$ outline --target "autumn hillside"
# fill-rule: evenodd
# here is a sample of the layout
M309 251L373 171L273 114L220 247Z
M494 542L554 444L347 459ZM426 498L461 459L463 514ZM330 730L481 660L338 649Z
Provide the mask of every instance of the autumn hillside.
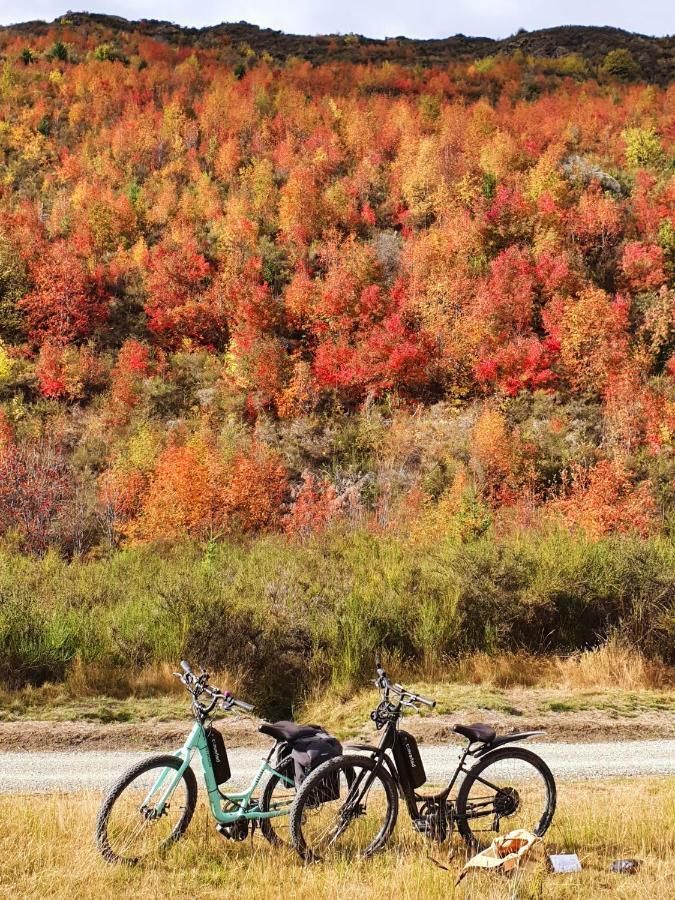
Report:
M238 25L196 33L167 25L72 14L54 25L35 23L0 30L0 628L6 649L0 677L18 682L63 676L75 659L159 661L190 648L221 663L226 650L210 637L226 621L257 658L267 641L302 671L317 648L338 647L344 670L355 674L382 642L409 659L440 659L459 648L582 647L618 630L651 654L672 657L675 511L675 90L672 79L672 39L649 39L609 30L589 54L583 28L516 36L502 43L463 39L461 53L401 40L368 44L356 36L302 39Z
M392 63L413 66L446 65L453 62L469 62L500 54L526 54L537 57L557 59L576 54L591 68L601 66L608 53L618 50L628 51L636 64L633 77L638 73L647 80L667 85L675 76L675 36L655 37L630 33L614 27L574 26L553 27L529 32L522 28L514 35L498 40L460 34L440 39L416 40L401 36L376 39L354 34L336 35L295 35L260 27L246 22L227 23L201 28L191 28L154 20L129 21L121 17L99 14L69 12L53 23L39 22L20 23L11 27L13 33L31 38L58 35L74 27L94 41L113 40L128 45L143 39L161 40L179 47L214 51L221 60L231 62L249 58L250 51L259 56L268 55L280 63L294 57L314 63L343 62L362 64Z

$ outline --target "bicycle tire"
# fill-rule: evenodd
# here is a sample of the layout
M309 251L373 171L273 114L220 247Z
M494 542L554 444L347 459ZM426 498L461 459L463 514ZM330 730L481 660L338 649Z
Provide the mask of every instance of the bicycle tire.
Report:
M268 842L274 846L290 846L290 842L282 840L274 823L281 817L274 818L264 818L260 820L260 828L263 835ZM273 773L267 781L261 794L260 807L261 811L268 812L274 799L274 791L280 786L280 777ZM280 763L276 770L281 774L293 779L293 791L294 789L294 765L292 756L288 755Z
M528 749L517 747L504 747L490 752L483 757L469 770L462 783L456 800L456 818L458 829L463 838L471 849L483 849L489 842L481 841L472 830L467 817L467 806L472 788L481 774L492 765L507 760L519 760L532 766L541 774L546 790L546 803L538 822L533 823L532 832L542 837L550 825L556 808L556 786L552 773L544 760Z
M135 865L144 857L136 856L122 857L111 847L108 832L110 817L116 803L130 785L140 776L153 769L170 768L177 770L183 765L183 761L178 757L166 754L154 756L140 762L123 773L110 789L104 800L97 816L95 828L95 840L100 853L107 862ZM188 766L182 776L186 791L186 802L181 817L168 836L155 848L155 852L161 852L180 839L185 832L195 811L197 799L197 782L193 770Z
M322 782L331 783L331 778L343 776L350 785L359 770L374 770L378 763L371 757L360 755L347 755L334 758L322 764L309 774L299 789L290 812L290 834L294 849L305 862L321 862L322 856L317 847L309 845L303 828L305 815L312 810L328 804L315 801ZM381 827L374 839L357 855L368 858L382 848L390 837L396 823L398 812L398 796L396 784L386 769L381 764L375 777L383 788L386 805Z

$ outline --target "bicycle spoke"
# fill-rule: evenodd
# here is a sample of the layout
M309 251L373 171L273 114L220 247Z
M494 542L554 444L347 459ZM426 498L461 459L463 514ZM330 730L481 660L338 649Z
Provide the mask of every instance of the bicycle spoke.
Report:
M301 804L300 828L301 842L310 858L324 858L335 855L357 856L367 854L377 848L395 819L395 802L385 790L381 777L370 760L362 764L354 757L347 763L344 759L328 770L324 779L307 780L296 803ZM393 785L388 790L395 796ZM338 787L339 799L334 799ZM291 814L297 818L299 812L295 811ZM298 828L292 823L292 832Z
M522 748L513 748L492 758L488 757L477 765L478 770L474 775L469 771L458 796L459 828L466 840L477 840L476 834L502 834L519 828L541 834L547 828L555 806L555 787L548 769L536 755Z
M121 859L137 860L158 850L168 842L186 813L187 801L184 782L181 780L165 803L161 814L157 814L156 805L165 791L165 786L158 787L154 796L148 796L161 774L157 769L150 769L139 774L121 793L110 810L106 825L107 844L112 854Z

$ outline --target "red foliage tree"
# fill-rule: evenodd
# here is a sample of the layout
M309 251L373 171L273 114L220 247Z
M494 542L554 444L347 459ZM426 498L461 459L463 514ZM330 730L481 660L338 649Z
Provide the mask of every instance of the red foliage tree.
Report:
M94 336L105 324L109 314L109 299L105 291L102 271L88 272L82 261L65 241L59 241L45 246L42 254L35 259L30 271L33 288L19 303L25 314L29 332L29 340L38 347L47 339L56 343L78 342Z
M52 441L47 439L33 444L18 444L8 441L0 445L0 536L12 530L17 531L27 552L42 554L59 536L59 525L74 496L74 487L69 467L61 451Z
M589 289L582 292L579 297L572 301L550 304L544 314L544 320L551 336L559 342L561 371L569 385L574 389L597 395L601 394L610 374L623 366L627 357L628 349L630 304L626 298L619 296L612 298L604 291L597 289Z
M159 457L137 518L128 523L125 530L136 541L176 540L182 538L205 539L222 531L224 523L223 488L225 473L217 459L203 448L173 446L166 449ZM126 500L124 490L118 502ZM136 483L132 482L126 486L134 488Z
M519 338L495 350L492 354L479 361L475 368L476 377L483 386L501 389L510 396L516 396L521 390L551 389L555 384L556 378L554 367L559 351L559 344L553 337L542 340L534 336L529 338Z
M236 532L263 532L275 530L280 526L282 519L282 504L288 492L288 483L285 469L279 457L274 453L261 446L255 445L249 453L237 453L228 469L223 486L223 500L226 513L228 530Z
M569 494L554 504L554 509L561 513L569 523L582 528L589 533L596 536L617 532L636 532L643 535L648 534L655 526L655 506L648 482L633 483L629 473L622 463L601 460L592 469L574 468Z
M637 241L632 241L625 245L622 258L622 269L629 289L636 292L657 289L667 281L664 269L664 255L661 247L653 244L647 244Z
M157 246L150 256L147 283L148 296L145 307L150 329L169 347L179 348L187 342L201 346L216 348L224 346L227 341L227 320L223 303L217 292L210 290L214 271L213 267L199 251L193 239L180 242L168 241Z
M303 481L296 493L290 512L285 516L283 524L287 533L303 537L323 532L340 514L340 507L334 486L323 479L319 479L309 471L305 471L302 476Z
M143 379L150 374L152 368L151 353L149 346L135 339L129 339L121 346L116 363L112 371L111 400L115 406L128 410L133 408L138 402Z
M50 399L83 400L106 385L106 372L99 358L90 346L64 346L47 340L41 347L36 363L35 372L42 395Z

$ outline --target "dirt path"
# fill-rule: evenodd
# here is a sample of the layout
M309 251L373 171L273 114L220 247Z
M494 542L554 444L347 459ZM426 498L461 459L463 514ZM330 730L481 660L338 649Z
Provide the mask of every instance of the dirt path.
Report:
M0 753L0 793L88 790L102 791L128 767L144 755L138 752L118 751L57 752ZM604 742L591 745L574 743L537 743L536 750L547 762L557 780L597 779L618 776L675 774L675 740L665 741ZM429 783L443 783L454 768L459 751L459 745L446 743L442 745L424 745L421 749ZM232 787L248 782L256 771L263 753L259 748L241 747L227 750L233 774ZM195 759L192 766L199 772L199 761Z
M452 727L455 722L486 722L501 732L533 730L545 730L545 740L578 743L605 741L655 740L671 738L675 732L675 717L671 711L644 711L628 716L618 716L604 710L591 710L556 713L527 712L517 715L490 710L472 708L455 711L452 716L438 715L423 718L407 717L405 728L427 744L440 743L452 738ZM171 721L145 721L127 724L78 721L34 721L28 720L0 722L0 751L125 750L151 750L168 749L180 746L192 723L188 717ZM257 722L244 718L228 717L219 721L218 728L224 732L229 747L265 746L268 741L257 733ZM356 737L371 740L373 733L372 723L363 724Z
M161 750L181 746L193 723L188 717L170 722L144 722L129 724L86 722L24 721L0 722L0 751L20 752L82 750ZM217 726L227 736L228 747L255 746L265 746L269 741L258 734L256 724L247 719L229 718Z

